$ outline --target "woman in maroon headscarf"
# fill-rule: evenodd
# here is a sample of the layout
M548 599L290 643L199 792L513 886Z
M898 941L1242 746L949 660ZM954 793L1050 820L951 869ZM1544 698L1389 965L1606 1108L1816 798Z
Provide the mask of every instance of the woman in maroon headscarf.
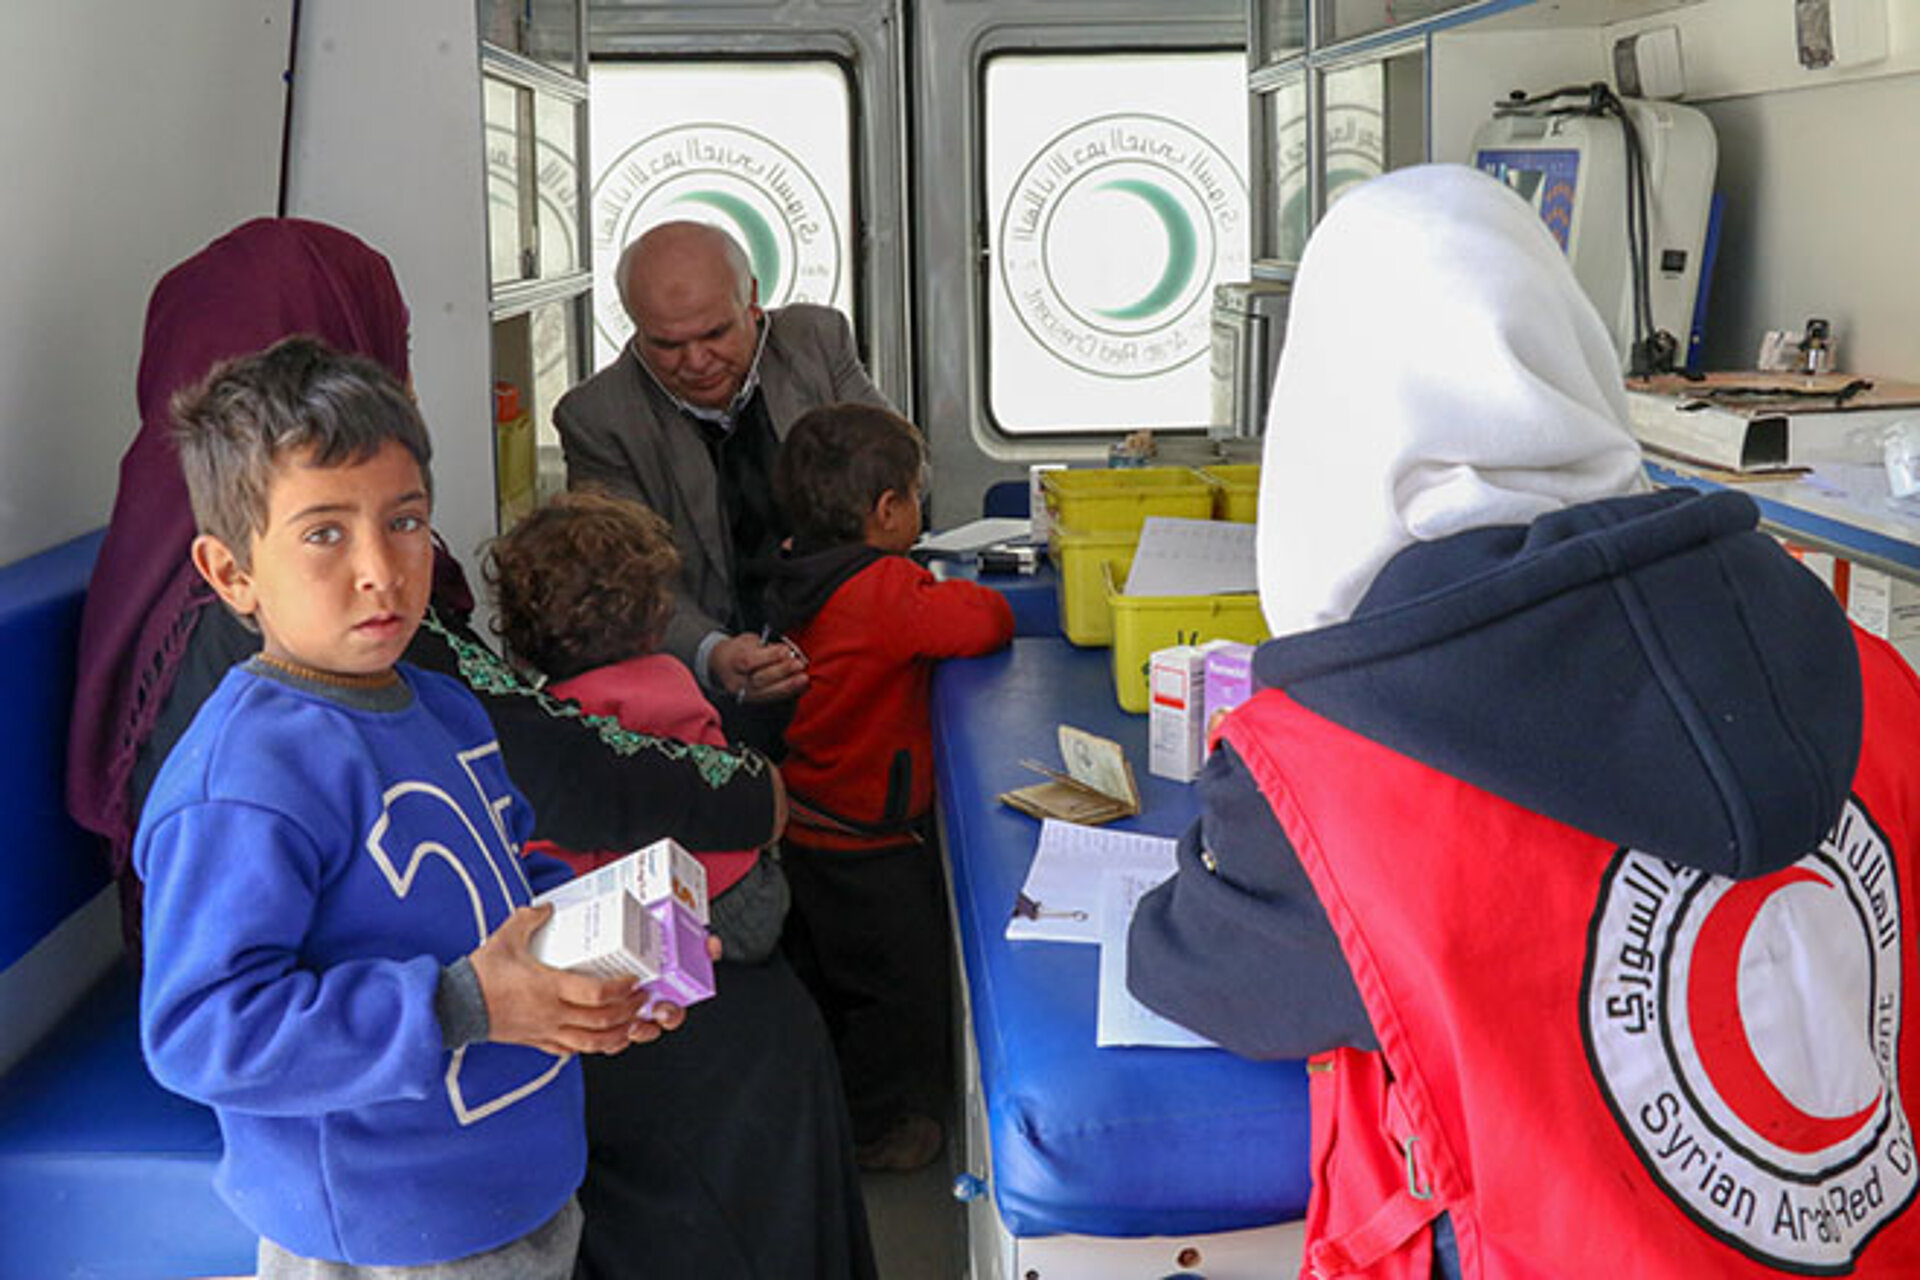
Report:
M214 602L187 559L194 526L170 431L170 400L220 361L301 333L379 361L404 382L408 379L408 312L387 259L349 233L310 220L265 218L244 223L165 275L151 297L137 388L142 426L124 458L111 523L95 566L83 617L66 781L72 816L106 840L134 959L138 957L139 887L128 858L143 799L166 754L229 667L258 649L259 639ZM817 1277L871 1276L874 1269L840 1088L824 1025L779 954L762 965L722 964L720 998L700 1008L675 1036L637 1052L588 1061L590 1176L580 1195L587 1214L582 1275ZM597 728L525 684L466 625L473 601L457 562L437 547L431 607L406 659L463 679L489 710L508 770L535 810L535 835L570 848L633 848L669 834L693 851L759 846L774 837L781 803L774 770L758 755ZM658 1124L661 1106L672 1107L672 1124Z

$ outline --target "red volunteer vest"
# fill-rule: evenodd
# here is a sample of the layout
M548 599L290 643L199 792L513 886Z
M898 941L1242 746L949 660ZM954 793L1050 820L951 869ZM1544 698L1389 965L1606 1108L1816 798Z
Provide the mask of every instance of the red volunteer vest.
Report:
M1754 882L1724 880L1604 843L1413 761L1316 716L1278 691L1265 691L1226 719L1224 729L1287 833L1327 910L1381 1043L1381 1054L1341 1050L1310 1063L1315 1129L1306 1275L1428 1276L1431 1218L1450 1212L1466 1277L1716 1277L1798 1273L1920 1277L1920 1168L1910 1122L1920 1101L1920 1049L1914 1031L1916 834L1920 834L1920 682L1886 644L1861 637L1865 716L1861 763L1844 813L1819 848L1793 866Z

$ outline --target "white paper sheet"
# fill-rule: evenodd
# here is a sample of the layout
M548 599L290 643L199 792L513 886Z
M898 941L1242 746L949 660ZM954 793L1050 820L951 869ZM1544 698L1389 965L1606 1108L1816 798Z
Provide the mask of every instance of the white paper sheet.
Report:
M1211 1041L1153 1012L1131 996L1126 984L1128 928L1139 900L1166 877L1147 875L1131 869L1108 869L1102 876L1100 891L1100 955L1096 1039L1097 1046L1215 1047Z
M1034 905L1036 915L1019 914L1012 903L1005 936L1011 941L1038 940L1098 943L1100 939L1100 880L1108 869L1131 871L1155 883L1174 872L1176 842L1171 838L1082 826L1050 819L1042 822L1035 853L1020 894Z
M1255 525L1250 523L1153 516L1145 519L1124 592L1127 596L1185 596L1253 592L1258 586L1255 561Z
M1025 541L1031 536L1031 526L1028 518L981 518L941 532L924 534L915 544L915 549L938 555L966 555L997 543L1014 540Z

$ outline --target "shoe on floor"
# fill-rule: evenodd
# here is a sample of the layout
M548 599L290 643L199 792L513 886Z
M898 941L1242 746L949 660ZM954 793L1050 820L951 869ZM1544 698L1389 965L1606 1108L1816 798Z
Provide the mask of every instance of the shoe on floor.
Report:
M859 1168L865 1172L911 1172L929 1165L943 1150L944 1132L939 1122L927 1116L909 1114L898 1118L880 1138L856 1146L856 1158Z

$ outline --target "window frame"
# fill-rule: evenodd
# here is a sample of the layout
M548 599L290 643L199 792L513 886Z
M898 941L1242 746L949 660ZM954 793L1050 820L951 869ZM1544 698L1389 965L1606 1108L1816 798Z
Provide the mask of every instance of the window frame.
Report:
M987 82L991 65L1001 58L1032 58L1169 57L1187 55L1247 54L1243 46L1210 42L1147 44L1119 42L1108 44L1091 43L1063 48L1015 43L980 47L973 61L971 101L979 117L971 163L973 198L972 222L977 271L974 277L973 337L977 356L971 371L977 428L984 428L992 437L1021 451L1048 445L1048 457L1058 457L1075 447L1097 443L1103 451L1108 443L1139 427L1011 428L1001 421L993 401L993 276L1000 264L997 243L998 218L989 201ZM1183 438L1204 438L1210 430L1204 403L1191 424L1150 426L1154 433ZM1258 220L1252 173L1242 172L1248 190L1248 249L1249 271L1255 254ZM1249 121L1249 152L1253 136Z

